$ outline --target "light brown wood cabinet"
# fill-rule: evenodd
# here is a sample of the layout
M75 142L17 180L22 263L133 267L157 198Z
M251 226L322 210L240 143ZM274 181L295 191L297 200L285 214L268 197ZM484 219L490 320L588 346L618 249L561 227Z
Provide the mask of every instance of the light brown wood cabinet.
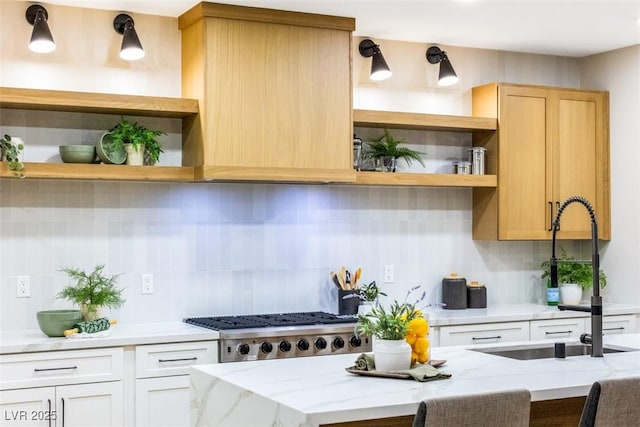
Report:
M351 40L355 19L209 3L200 3L178 18L182 41L182 95L199 99L200 115L193 125L185 129L186 140L183 149L183 164L196 167L196 179L345 182L355 182L355 173L352 168L352 117Z
M571 196L582 196L591 202L596 212L600 239L610 240L609 115L608 92L509 84L490 84L474 88L472 92L473 116L497 117L498 177L497 189L475 188L473 196L473 238L477 240L546 240L552 237L551 224L561 203ZM560 230L557 237L561 239L588 239L591 235L591 223L586 210L577 204L572 204L563 213Z

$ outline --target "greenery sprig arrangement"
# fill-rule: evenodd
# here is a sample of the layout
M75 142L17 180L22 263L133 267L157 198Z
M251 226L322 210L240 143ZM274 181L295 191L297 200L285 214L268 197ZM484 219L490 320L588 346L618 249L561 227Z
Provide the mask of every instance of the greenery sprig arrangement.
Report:
M0 140L0 151L6 159L8 163L8 167L13 173L14 177L23 178L25 176L23 172L24 168L24 164L19 160L19 155L24 148L24 144L17 144L13 143L10 135L6 134ZM1 161L3 157L0 157Z
M422 157L424 153L405 147L400 146L407 143L405 139L396 139L388 129L384 129L384 133L381 137L367 141L368 147L365 155L371 158L385 157L387 156L405 160L408 165L410 166L414 160L418 162L423 166L425 165Z
M95 306L113 308L118 308L126 301L122 297L122 293L125 289L117 289L116 284L119 274L108 276L103 274L104 264L97 265L91 273L86 272L76 268L65 268L61 270L67 274L71 279L75 280L75 285L67 285L57 296L58 299L67 299L79 305Z
M411 320L422 316L422 312L416 307L418 303L424 299L425 293L413 303L408 303L407 300L412 293L420 288L420 285L412 288L408 291L404 301L401 303L396 300L393 301L387 309L382 304L372 308L370 312L366 314L358 316L357 327L358 332L370 336L374 336L379 339L392 340L404 340L408 330Z
M568 255L564 248L560 248L561 250L560 258L558 260L558 284L573 283L580 285L584 291L593 287L593 270L591 264L579 261L574 257ZM550 261L546 260L540 265L543 270L542 279L550 278ZM601 288L605 287L607 283L607 276L601 268L599 271L599 283Z
M375 281L373 281L368 284L360 288L359 293L361 299L368 302L375 302L381 296L386 296L387 294L381 291L381 290L377 285Z
M127 121L123 116L120 122L109 130L112 137L114 146L118 147L127 144L131 144L136 150L140 145L144 146L149 155L155 163L159 160L160 153L164 152L156 137L167 134L159 130L150 130L143 126Z

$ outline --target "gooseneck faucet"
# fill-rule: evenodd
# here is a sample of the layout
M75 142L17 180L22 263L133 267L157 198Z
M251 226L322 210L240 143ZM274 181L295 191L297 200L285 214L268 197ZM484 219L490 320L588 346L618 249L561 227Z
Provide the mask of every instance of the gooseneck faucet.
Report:
M555 219L553 223L552 246L552 254L550 260L550 268L551 282L553 287L558 287L558 270L556 254L556 235L560 228L560 218L566 207L573 203L578 203L584 206L588 211L591 221L592 259L593 281L593 294L591 298L591 308L561 304L557 306L561 310L584 311L591 313L591 334L582 334L580 338L581 342L587 344L591 343L592 347L591 357L603 357L602 311L602 298L600 295L599 272L598 232L595 211L589 201L582 197L578 196L574 196L567 199L559 208Z

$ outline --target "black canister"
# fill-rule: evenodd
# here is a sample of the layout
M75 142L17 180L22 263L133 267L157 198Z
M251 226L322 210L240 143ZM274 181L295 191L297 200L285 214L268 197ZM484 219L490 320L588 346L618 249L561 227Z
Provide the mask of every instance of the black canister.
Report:
M467 298L468 308L487 308L487 294L486 287L482 285L477 282L473 281L467 288Z
M456 276L458 275L454 273L442 279L442 301L444 309L467 309L467 286L465 277Z

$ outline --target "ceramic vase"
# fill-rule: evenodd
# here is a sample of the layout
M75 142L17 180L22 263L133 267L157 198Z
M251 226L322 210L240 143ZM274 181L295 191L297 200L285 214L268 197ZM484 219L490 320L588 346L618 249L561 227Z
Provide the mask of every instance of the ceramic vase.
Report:
M374 338L374 348L373 350L376 370L381 371L393 371L410 369L411 365L411 347L404 339L398 340L386 340Z
M84 321L86 322L90 321L95 320L102 317L102 307L97 305L89 304L82 304L80 307L83 317Z
M126 164L129 165L136 165L140 166L144 164L144 154L145 148L141 143L136 147L133 146L133 144L125 144L125 148L127 153Z
M560 293L560 301L562 304L573 305L578 305L582 298L582 287L577 284L573 284L561 284L559 289Z
M374 306L375 302L371 301L362 301L358 307L358 315L366 315L371 312Z

